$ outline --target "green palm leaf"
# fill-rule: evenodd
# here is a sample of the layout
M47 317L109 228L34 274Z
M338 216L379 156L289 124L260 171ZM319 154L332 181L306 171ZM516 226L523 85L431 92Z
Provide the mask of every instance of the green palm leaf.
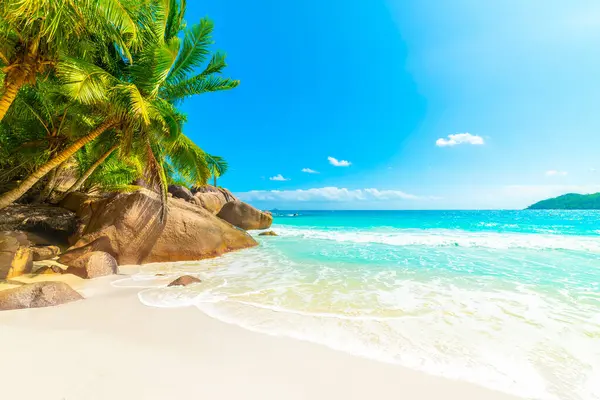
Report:
M162 97L171 102L177 103L189 97L206 93L232 89L238 86L241 81L217 76L208 76L198 75L184 81L170 85L165 85L161 94Z
M182 48L168 79L168 83L175 83L186 79L195 69L199 65L204 61L209 53L209 47L212 43L212 33L214 26L212 22L208 19L204 18L197 24L186 30Z

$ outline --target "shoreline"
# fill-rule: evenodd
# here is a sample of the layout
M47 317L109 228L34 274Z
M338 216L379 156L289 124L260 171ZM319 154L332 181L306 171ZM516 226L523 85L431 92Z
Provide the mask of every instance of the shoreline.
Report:
M87 299L50 308L17 310L0 313L0 340L8 344L2 356L2 364L11 366L2 371L3 380L10 383L3 388L3 394L9 399L77 399L135 399L198 398L208 396L223 399L343 399L385 398L436 399L443 397L474 399L519 399L510 395L493 391L473 384L430 375L393 364L388 364L334 350L324 346L294 339L257 333L209 317L195 307L163 308L145 306L138 298L139 289L114 287L111 283L127 276L117 275L88 281L64 275ZM53 279L48 276L25 281Z

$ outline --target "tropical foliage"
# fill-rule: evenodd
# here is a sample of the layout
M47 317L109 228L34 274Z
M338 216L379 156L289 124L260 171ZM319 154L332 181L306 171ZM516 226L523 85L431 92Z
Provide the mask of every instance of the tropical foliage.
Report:
M207 154L184 134L185 116L177 107L187 98L205 93L233 89L239 81L220 76L226 65L224 53L211 53L213 23L206 18L188 27L184 21L185 0L17 0L0 4L0 64L3 90L0 95L0 194L0 209L20 198L33 187L39 188L38 202L51 198L59 186L61 176L70 175L72 179L61 195L77 190L101 192L130 189L137 183L159 191L165 201L167 184L175 182L191 187L206 184L211 175L215 179L225 173L228 165L222 158Z

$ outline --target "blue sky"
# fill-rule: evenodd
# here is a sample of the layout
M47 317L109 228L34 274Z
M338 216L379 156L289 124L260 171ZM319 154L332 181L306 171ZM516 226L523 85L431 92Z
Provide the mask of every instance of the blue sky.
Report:
M208 15L215 23L215 47L228 53L227 75L242 81L233 91L204 95L186 102L183 108L189 114L185 132L207 151L227 158L231 169L219 182L258 207L288 209L465 209L520 208L546 197L569 192L600 192L600 107L600 3L596 1L514 0L380 0L358 1L336 0L253 0L208 0L188 3L188 24Z

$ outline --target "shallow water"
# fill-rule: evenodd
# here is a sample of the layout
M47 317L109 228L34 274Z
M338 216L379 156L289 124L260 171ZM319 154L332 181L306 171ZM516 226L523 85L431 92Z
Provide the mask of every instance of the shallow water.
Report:
M215 318L260 332L311 341L355 354L477 384L525 397L540 399L600 399L600 211L427 211L279 212L273 227L280 237L259 237L260 247L201 262L153 265L137 275L115 284L145 288L139 295L144 304L161 307L195 306ZM163 288L166 283L181 272L200 274L203 284L186 288ZM156 278L157 271L171 275Z

